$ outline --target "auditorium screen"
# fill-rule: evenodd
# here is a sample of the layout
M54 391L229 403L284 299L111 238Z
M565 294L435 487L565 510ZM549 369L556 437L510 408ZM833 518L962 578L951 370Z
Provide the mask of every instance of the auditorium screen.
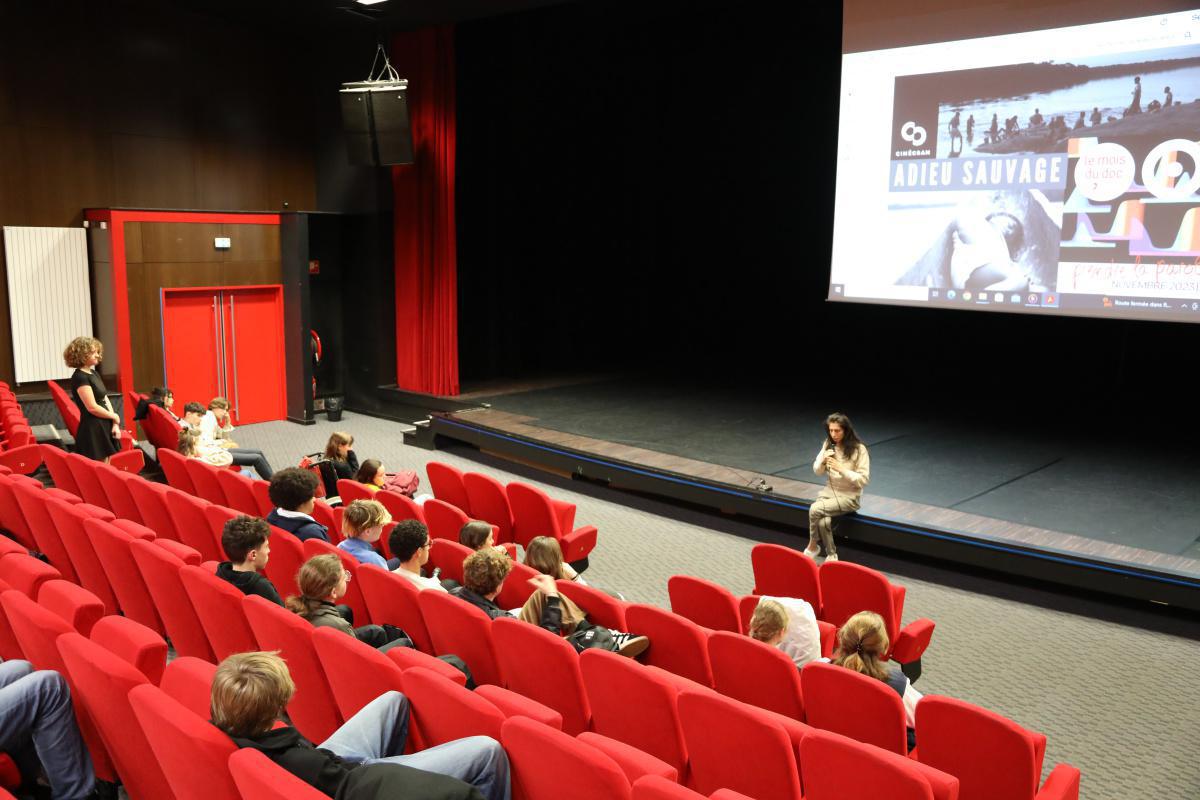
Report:
M830 300L1027 313L1200 321L1200 14L1200 10L853 52L849 32L843 53Z

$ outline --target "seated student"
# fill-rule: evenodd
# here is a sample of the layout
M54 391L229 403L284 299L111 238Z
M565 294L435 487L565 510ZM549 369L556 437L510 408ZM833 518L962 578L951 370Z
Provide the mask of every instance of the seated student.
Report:
M184 415L180 420L180 424L183 429L191 429L199 433L199 427L205 413L204 406L195 401L184 404Z
M809 603L799 598L783 598L761 597L751 618L748 635L752 638L778 648L792 659L798 668L821 657L820 633L815 615Z
M373 493L382 489L388 479L383 463L376 459L367 459L362 464L354 476L354 480L360 483Z
M241 448L230 438L233 428L229 411L230 406L229 401L222 397L215 397L210 402L207 412L203 415L199 426L202 439L215 442L229 451L235 465L251 467L263 480L270 480L273 475L273 471L263 452L257 449Z
M478 551L485 548L490 548L503 553L510 553L504 545L496 545L494 539L494 530L492 524L478 520L473 520L463 525L459 533L459 543L474 551ZM515 547L510 556L515 558Z
M258 595L278 605L283 605L283 601L275 587L269 579L259 573L268 563L270 548L269 543L270 525L262 519L243 515L229 520L224 524L222 534L222 548L230 560L218 564L216 575L232 584L246 595Z
M315 505L315 494L319 479L310 471L293 466L276 472L271 479L268 492L271 501L276 506L266 518L267 522L293 534L302 541L313 538L329 541L328 529L316 521L311 515Z
M560 544L554 537L540 536L531 539L525 549L524 564L556 580L565 579L584 585L587 585L583 578L568 563L564 562Z
M140 398L135 409L134 421L141 421L149 417L149 405L156 405L165 410L174 419L178 420L171 409L175 397L169 388L161 387L152 387L150 395Z
M890 667L885 659L889 648L889 641L884 622L881 616L873 612L863 611L851 616L838 632L838 643L832 663L855 671L884 682L901 696L905 712L909 751L916 747L915 731L915 709L922 696L898 667Z
M355 439L348 433L339 431L331 434L324 451L324 455L332 469L334 478L333 486L326 486L326 494L332 497L337 495L336 480L341 479L353 480L360 467L358 457L352 448Z
M646 637L602 628L587 621L585 612L568 598L560 597L554 579L540 574L528 581L535 590L517 614L521 620L537 625L557 635L567 634L572 645L579 649L591 646L597 646L631 657L638 655L650 645ZM451 594L481 609L492 619L510 615L494 602L512 568L512 561L503 553L484 547L464 560L464 586L451 590Z
M194 428L181 428L178 433L177 451L181 455L188 458L197 458L212 466L224 468L232 465L232 458L229 453L218 447L204 444Z
M311 558L303 564L297 573L296 579L301 595L288 597L284 606L296 613L316 627L331 627L355 637L361 641L382 650L388 649L392 646L412 646L412 642L395 626L367 625L354 628L335 604L345 595L351 575L344 568L337 554L329 553Z
M211 688L211 722L230 737L238 747L257 749L285 770L329 796L345 799L368 797L425 798L432 800L470 800L481 796L487 800L510 800L509 761L500 744L487 736L471 736L404 756L411 710L408 699L394 690L372 700L318 746L308 741L293 726L275 727L296 690L285 662L275 653L250 652L230 655L217 668ZM380 771L386 771L387 793L370 788L380 783Z
M390 569L388 563L372 546L381 536L383 527L392 521L391 515L381 503L373 500L356 500L348 505L343 512L342 532L345 538L337 547L349 553L361 563L373 565L383 569Z
M12 660L0 663L0 750L11 755L16 763L28 771L27 777L35 774L38 760L49 782L52 796L56 799L77 800L94 796L95 779L89 755L78 728L67 683L57 672L46 670L35 671L28 661Z
M432 543L426 525L418 520L411 519L399 522L389 536L389 548L399 562L394 572L412 583L419 590L429 589L444 592L448 589L435 577L423 577L420 569L428 562Z

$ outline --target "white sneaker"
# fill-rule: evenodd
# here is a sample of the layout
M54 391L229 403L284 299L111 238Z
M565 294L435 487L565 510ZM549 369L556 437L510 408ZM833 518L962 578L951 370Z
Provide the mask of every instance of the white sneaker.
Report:
M818 556L820 552L819 546L815 547L809 547L804 550L803 554L809 558L815 561Z
M826 557L825 563L833 562L837 562L839 559L836 553L835 554L831 554Z

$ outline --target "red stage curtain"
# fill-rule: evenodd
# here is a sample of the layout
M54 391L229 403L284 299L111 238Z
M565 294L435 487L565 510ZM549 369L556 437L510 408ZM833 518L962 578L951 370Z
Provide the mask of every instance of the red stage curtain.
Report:
M415 164L393 167L397 361L397 384L403 390L442 395L459 394L457 324L455 189L456 132L454 34L452 26L401 33L393 39L391 60L401 76L409 80L408 99Z

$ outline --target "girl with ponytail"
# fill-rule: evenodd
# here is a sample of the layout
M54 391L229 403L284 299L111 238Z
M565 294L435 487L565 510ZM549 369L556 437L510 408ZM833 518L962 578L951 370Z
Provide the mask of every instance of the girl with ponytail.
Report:
M912 687L908 679L899 668L889 665L886 658L889 648L889 640L883 618L874 612L862 611L850 617L838 632L838 643L832 663L837 666L841 666L885 683L900 695L905 711L909 751L915 747L915 708L922 695Z

